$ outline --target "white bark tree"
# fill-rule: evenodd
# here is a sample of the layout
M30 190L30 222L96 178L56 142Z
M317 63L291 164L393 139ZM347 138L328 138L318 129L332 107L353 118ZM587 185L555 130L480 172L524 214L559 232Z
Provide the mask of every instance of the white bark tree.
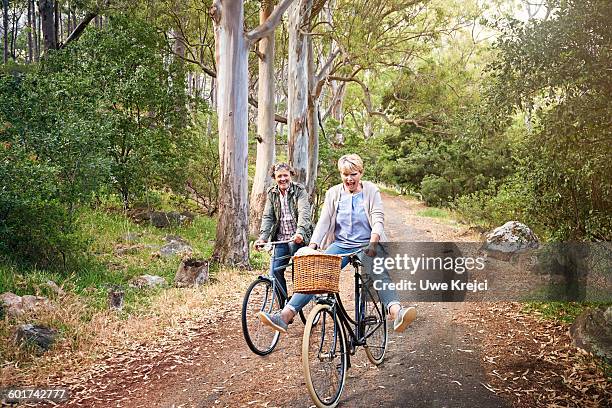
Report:
M275 110L274 61L275 50L274 37L273 31L259 41L259 62L257 128L257 152L256 167L250 202L250 221L249 230L251 235L258 235L266 199L266 191L272 181L267 172L275 160ZM270 0L266 0L262 2L260 13L260 23L264 24L273 11L273 5Z
M266 21L250 32L244 34L244 13L243 0L215 0L210 10L215 32L215 55L217 71L217 106L221 179L219 201L219 213L214 251L213 256L222 263L238 266L248 266L248 217L248 165L247 161L248 147L247 141L248 129L247 122L248 108L248 54L251 44L269 34L279 23L282 15L293 0L283 0L274 10Z
M309 142L308 121L307 115L308 111L309 85L308 75L309 39L312 6L313 0L300 0L293 4L288 13L289 46L288 51L288 110L287 119L289 131L288 144L288 156L290 163L296 172L295 180L300 183L306 184L308 171L308 146Z

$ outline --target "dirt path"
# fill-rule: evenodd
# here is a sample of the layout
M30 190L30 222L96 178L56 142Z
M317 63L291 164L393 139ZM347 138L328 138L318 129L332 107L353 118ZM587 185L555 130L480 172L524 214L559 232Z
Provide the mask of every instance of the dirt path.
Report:
M303 407L312 405L304 384L299 352L301 343L302 323L296 323L290 329L290 333L282 338L274 353L264 358L252 354L244 343L240 327L240 307L242 292L224 300L217 313L189 329L184 340L144 352L136 350L128 355L113 356L105 362L104 369L93 373L80 384L72 386L74 398L63 406L114 407L139 407L282 406ZM505 406L509 405L487 389L478 334L455 318L464 313L465 304L435 303L419 303L418 318L403 335L390 333L389 347L385 363L379 367L372 366L360 349L352 362L343 396L343 406L379 406L384 407L407 406L426 407ZM445 241L474 238L458 227L416 216L416 211L424 206L416 202L384 195L387 223L386 229L390 239L406 241ZM341 291L351 293L352 278L347 274ZM254 275L244 278L250 281Z
M550 405L541 397L550 395L551 390L566 387L557 380L565 375L576 379L575 358L567 360L574 351L562 327L543 327L533 318L522 315L518 306L509 304L500 307L462 303L428 303L417 303L418 318L403 335L391 333L386 361L379 367L372 366L361 349L353 358L342 400L342 406L357 407L375 406L386 407L478 407L533 406L536 400L540 406ZM181 334L171 339L160 339L155 346L139 347L121 354L114 353L70 385L73 397L63 407L231 407L237 406L270 407L303 407L312 406L305 387L299 354L303 327L300 322L293 324L272 354L262 358L251 353L243 340L240 323L241 288L196 322L183 325ZM415 201L384 195L386 211L386 230L392 241L473 241L479 238L453 222L420 217L416 213L425 206ZM595 380L588 380L594 406L606 398L606 383L592 363L587 368ZM341 291L345 300L352 289L352 277L345 271ZM573 395L586 394L584 382L575 387ZM245 285L257 275L244 275ZM534 394L532 389L537 382L540 391ZM559 395L559 402L573 394ZM544 380L549 373L555 381ZM532 371L523 371L526 363ZM524 380L526 385L511 382ZM520 370L522 377L513 378ZM513 401L506 400L499 395L505 395ZM544 358L546 365L538 364Z

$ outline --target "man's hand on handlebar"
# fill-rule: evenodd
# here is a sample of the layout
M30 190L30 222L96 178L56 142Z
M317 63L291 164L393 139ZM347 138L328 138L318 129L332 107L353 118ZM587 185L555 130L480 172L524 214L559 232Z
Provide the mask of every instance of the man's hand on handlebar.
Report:
M297 244L298 244L302 243L304 239L302 235L298 233L297 233L290 239L293 241Z
M266 243L264 240L260 239L259 239L254 242L254 249L259 252L259 251L263 250L264 247Z

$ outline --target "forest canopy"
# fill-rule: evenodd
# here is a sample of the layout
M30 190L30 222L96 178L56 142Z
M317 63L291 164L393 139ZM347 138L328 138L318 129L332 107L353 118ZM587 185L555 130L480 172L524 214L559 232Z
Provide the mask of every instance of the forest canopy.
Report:
M234 117L246 131L225 132L226 109L217 95L227 73L217 59L225 54L214 32L224 21L209 1L152 2L3 0L0 87L0 253L45 266L69 268L70 259L81 252L87 239L79 228L79 211L115 198L126 211L148 201L151 193L163 191L194 203L202 213L240 222L218 224L218 238L256 232L261 215L261 194L270 182L264 171L273 160L287 160L295 166L317 207L326 188L338 182L334 163L341 154L358 151L366 160L366 178L420 197L430 205L456 209L466 221L488 229L514 219L525 222L545 240L607 241L612 239L611 153L612 83L612 3L607 0L489 1L422 0L360 1L284 1L277 4L239 1L244 22L228 21L244 30L245 58L234 61L246 73L245 80L231 80L228 86L240 88L245 115ZM229 142L243 153L249 162L223 160ZM242 263L248 248L224 258L228 243L216 252L230 263ZM249 180L234 180L242 165ZM218 186L242 183L234 193Z

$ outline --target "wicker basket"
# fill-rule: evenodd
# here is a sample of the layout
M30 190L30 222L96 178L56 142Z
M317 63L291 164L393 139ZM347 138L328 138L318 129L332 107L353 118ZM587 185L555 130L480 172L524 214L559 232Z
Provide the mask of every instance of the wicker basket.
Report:
M328 293L339 293L339 281L342 257L335 255L317 254L319 255L312 255L296 256L293 258L294 274L294 292L311 294Z

